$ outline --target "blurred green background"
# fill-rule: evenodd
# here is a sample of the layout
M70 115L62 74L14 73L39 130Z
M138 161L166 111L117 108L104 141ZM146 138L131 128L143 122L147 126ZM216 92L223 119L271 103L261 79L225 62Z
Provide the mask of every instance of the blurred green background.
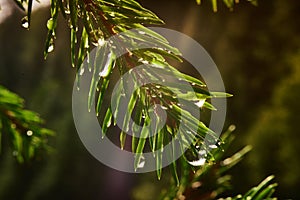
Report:
M300 199L300 143L299 134L300 104L300 1L260 0L257 8L242 0L232 13L220 4L218 13L212 13L210 3L206 0L199 8L194 0L163 0L159 1L141 0L142 5L158 14L166 23L165 27L180 31L196 39L210 54L219 68L228 92L235 95L228 100L228 111L226 125L235 124L237 138L229 153L235 152L246 144L251 144L254 148L244 161L232 170L234 189L227 194L233 195L247 191L250 187L255 185L268 175L275 174L279 185L276 194L280 199ZM43 58L44 41L46 36L46 22L49 17L49 11L46 7L33 13L33 21L29 31L21 27L21 19L25 14L15 8L10 17L0 21L0 83L25 98L27 102L27 107L40 113L46 121L46 125L57 132L57 136L50 141L56 149L54 153L29 164L19 165L15 160L5 138L0 159L0 199L132 199L155 199L162 187L166 187L164 180L159 182L153 173L142 175L122 173L106 167L93 158L84 148L76 132L72 119L71 100L72 89L75 73L70 64L69 33L66 23L61 17L54 51L45 62Z

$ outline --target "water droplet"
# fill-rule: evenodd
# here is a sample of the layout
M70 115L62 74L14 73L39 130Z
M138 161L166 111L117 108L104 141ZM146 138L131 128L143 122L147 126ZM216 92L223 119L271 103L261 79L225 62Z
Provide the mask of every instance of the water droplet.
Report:
M139 168L139 169L144 167L145 165L145 158L143 156L140 158L140 162L138 163L137 168Z
M192 86L195 86L197 84L193 83L192 82Z
M162 98L163 97L162 93L159 93L159 97Z
M205 101L205 99L200 99L199 101L194 104L200 108L204 105Z
M28 17L26 16L24 17L23 17L21 21L22 25L23 28L28 29L29 28L29 24Z
M85 68L83 67L81 67L79 73L80 77L81 76L84 74Z
M158 89L160 89L162 87L159 85L154 86Z
M168 108L164 106L161 105L161 108L164 110L168 110Z
M99 46L102 46L107 42L103 39L105 38L100 38L100 40L99 38L97 42Z
M156 98L157 96L154 94L151 95L152 98Z
M228 129L228 130L232 132L233 131L237 128L236 127L235 125L230 125Z
M207 154L206 150L201 150L198 152L200 156L205 157L207 156Z
M143 60L141 62L146 65L147 64L149 64L149 61Z
M139 33L143 35L146 34L144 31L138 31Z
M205 164L206 160L205 158L199 158L198 160L192 161L188 161L189 164L193 166L203 166Z
M29 130L26 132L27 136L32 136L33 135L33 131Z
M218 148L217 145L213 144L208 146L210 147L208 148L214 149Z
M205 164L206 162L206 160L207 152L204 150L203 149L196 152L194 151L196 150L189 149L188 148L184 154L186 158L188 163L193 166L201 166Z
M104 77L108 76L110 72L110 64L111 66L110 58L112 53L111 52L108 54L108 58L106 63L103 69L99 74L99 76Z
M49 53L53 51L54 49L54 43L50 43L50 44L47 51Z

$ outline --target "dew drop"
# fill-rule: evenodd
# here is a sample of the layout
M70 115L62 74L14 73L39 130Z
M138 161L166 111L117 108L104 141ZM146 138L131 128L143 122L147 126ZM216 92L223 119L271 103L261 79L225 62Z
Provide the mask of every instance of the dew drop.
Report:
M194 104L200 108L204 105L205 101L205 99L200 99L199 101Z
M137 31L141 34L144 35L147 34L143 31Z
M54 45L55 44L51 43L48 48L47 51L49 53L53 51L54 49Z
M159 85L154 86L158 89L160 89L162 87Z
M200 156L205 156L203 157L207 156L207 152L204 150L200 150L199 153Z
M29 130L26 132L27 136L32 136L33 135L33 131Z
M142 156L140 159L140 161L137 166L137 168L142 169L140 168L144 168L145 164L145 158Z
M106 42L103 38L100 38L97 42L99 46L103 46Z
M205 158L199 158L198 160L192 161L188 161L189 164L193 166L203 166L205 164L206 160Z
M28 17L26 16L24 17L23 17L21 21L22 25L23 28L28 29L29 29L29 24Z
M164 106L161 105L161 108L164 110L168 110L168 108Z
M125 97L126 96L124 92L123 91L120 95L120 96Z
M210 147L208 148L215 149L217 148L217 145L213 144L208 146Z
M197 151L197 153L195 152L191 149L187 149L185 153L184 154L186 158L188 163L193 166L202 166L206 163L206 159L207 153L205 150L201 150Z
M109 69L110 69L111 62L109 60L110 56L111 58L111 53L108 54L108 59L103 69L99 74L99 76L103 77L107 77L109 75L110 71Z
M84 74L85 70L85 68L83 67L81 67L79 73L80 77L81 76Z
M143 60L141 62L146 65L147 64L149 64L149 61Z

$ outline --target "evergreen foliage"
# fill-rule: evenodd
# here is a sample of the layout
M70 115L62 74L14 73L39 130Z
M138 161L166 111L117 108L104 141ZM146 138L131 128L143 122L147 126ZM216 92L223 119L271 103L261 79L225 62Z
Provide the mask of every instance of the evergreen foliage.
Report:
M211 92L207 91L205 83L195 78L180 72L167 61L171 59L181 63L180 53L177 49L171 46L165 38L144 26L146 24L160 25L164 22L152 12L133 0L103 0L99 1L91 0L51 0L51 17L47 23L48 32L44 54L45 58L54 50L57 21L60 12L67 21L70 29L71 51L71 58L72 66L76 68L78 72L89 70L93 72L90 88L88 110L95 106L98 114L103 110L102 104L104 95L110 83L111 75L115 67L121 76L134 67L143 64L150 67L158 66L162 73L172 74L177 80L184 79L190 83L197 96L192 97L187 93L182 92L182 88L174 83L172 90L177 90L187 107L192 105L197 109L203 108L211 110L215 110L214 106L209 103L209 98L225 98L231 96L225 93ZM147 124L154 123L154 128L158 127L159 114L150 108L156 103L167 109L167 123L156 136L148 139L150 149L154 152L159 149L163 150L163 146L175 137L180 140L181 150L188 149L182 158L173 162L170 168L173 178L169 191L163 195L161 199L179 199L184 196L193 195L189 190L207 179L212 185L196 194L204 199L210 199L218 197L223 192L228 189L230 177L224 173L233 166L238 163L241 159L251 148L246 147L231 157L222 160L224 152L232 140L231 130L225 133L221 140L216 137L214 132L187 110L179 106L170 89L158 84L149 84L140 88L131 96L127 112L123 124L123 130L135 132L143 137L139 138L132 137L132 152L137 153L135 164L136 170L145 150L146 136L150 135ZM3 88L0 88L0 128L11 134L14 147L18 161L22 162L33 157L37 149L47 149L46 138L53 135L52 131L41 127L42 121L36 113L23 109L23 99ZM132 32L126 37L120 38L124 48L128 45L149 44L160 45L149 49L131 51L127 50L126 54L116 59L116 53L112 44L104 42L109 38L126 30L137 28L143 32L138 34ZM272 176L266 179L259 185L253 188L246 194L226 199L262 199L271 198L277 184L271 184ZM198 145L203 145L203 140L208 133L217 146L206 158L204 163L196 167L189 164L199 153ZM27 11L27 15L22 19L22 23L25 28L30 28L32 1L16 0L17 5L22 9ZM111 107L104 110L105 116L102 124L104 136L111 124L117 123L113 119L119 113L112 113ZM135 76L137 82L143 79L162 80L163 77L149 70ZM90 63L89 69L83 69L82 65L85 58L90 56L89 52L94 48L97 48L95 63ZM157 169L157 175L160 180L162 172L161 155L156 155ZM141 130L129 125L128 118L134 117L135 122L143 127ZM120 132L120 145L122 149L125 145L126 133ZM231 9L237 1L224 1L227 7ZM120 89L126 96L126 83L122 83ZM217 11L217 0L212 0L213 11ZM190 126L197 130L194 139ZM202 105L197 107L197 101L203 101ZM150 118L151 114L155 116L155 123ZM179 118L184 115L189 117L182 120ZM80 72L77 78L80 87ZM117 99L117 105L122 97L120 95ZM103 72L104 62L107 68ZM184 128L180 130L180 122ZM96 99L96 106L92 103ZM27 9L23 8L26 3ZM180 135L175 134L178 130ZM212 147L204 146L208 149Z

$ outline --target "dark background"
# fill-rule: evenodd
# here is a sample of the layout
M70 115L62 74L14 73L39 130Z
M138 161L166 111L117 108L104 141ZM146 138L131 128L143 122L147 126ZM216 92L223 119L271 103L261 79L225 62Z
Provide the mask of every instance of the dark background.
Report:
M234 123L237 127L235 134L238 136L228 154L232 153L250 143L254 148L244 161L232 170L234 189L228 193L234 195L244 192L261 181L266 175L275 174L279 185L276 195L281 199L299 199L300 175L300 156L299 126L300 96L300 1L260 0L258 8L243 0L232 13L220 3L218 13L213 13L209 1L203 1L203 5L197 6L195 1L174 0L170 1L164 0L159 1L143 0L141 4L153 11L166 22L165 27L180 31L196 39L210 54L219 68L228 92L235 95L228 100L228 110L226 126ZM47 28L45 23L49 17L49 11L46 7L33 13L32 27L29 31L21 27L21 19L25 14L15 9L10 17L0 24L0 83L25 98L27 107L40 113L46 121L46 126L57 131L57 136L50 141L55 148L56 152L30 164L21 165L17 164L5 139L0 158L0 199L143 199L155 199L162 187L167 187L165 180L157 181L154 173L142 175L118 172L103 165L96 160L86 151L78 137L72 120L71 101L72 87L76 71L70 67L69 30L61 15L54 52L44 61L43 51Z

